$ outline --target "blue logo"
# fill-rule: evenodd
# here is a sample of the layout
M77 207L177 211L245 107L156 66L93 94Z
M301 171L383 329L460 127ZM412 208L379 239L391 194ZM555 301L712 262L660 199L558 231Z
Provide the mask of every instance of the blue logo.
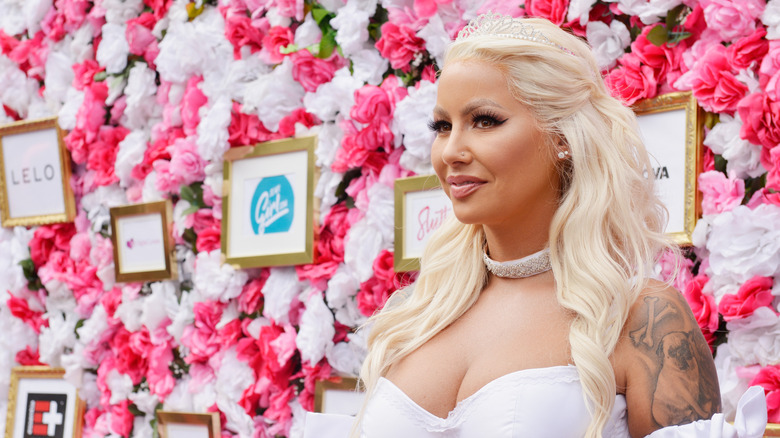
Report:
M251 203L250 221L255 234L266 234L286 232L291 228L294 215L294 193L291 185L287 177L283 175L264 177L257 185Z

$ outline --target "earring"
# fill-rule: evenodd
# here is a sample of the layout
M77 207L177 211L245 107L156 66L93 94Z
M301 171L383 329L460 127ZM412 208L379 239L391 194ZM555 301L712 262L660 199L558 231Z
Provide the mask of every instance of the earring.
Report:
M563 151L559 151L557 155L559 159L563 159L569 155L569 151L567 150Z

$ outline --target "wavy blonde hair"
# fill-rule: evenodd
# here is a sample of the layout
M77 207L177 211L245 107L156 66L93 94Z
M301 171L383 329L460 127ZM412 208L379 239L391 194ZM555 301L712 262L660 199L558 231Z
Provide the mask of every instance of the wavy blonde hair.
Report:
M502 72L514 97L531 111L544 133L565 143L571 157L558 167L562 189L558 207L549 229L550 254L558 303L575 314L569 333L572 360L576 364L586 403L592 415L585 437L600 437L614 404L616 385L610 359L633 303L646 286L653 264L661 250L673 247L662 232L667 212L654 193L651 164L638 132L634 113L608 93L589 47L581 40L544 19L523 19L571 54L557 47L519 39L494 36L474 36L452 43L446 52L444 67L456 62L475 61L487 63ZM390 366L422 345L461 316L476 302L488 278L481 256L486 236L481 225L468 225L451 218L432 236L422 255L420 275L409 297L370 318L369 352L360 373L369 399L379 377L386 374Z

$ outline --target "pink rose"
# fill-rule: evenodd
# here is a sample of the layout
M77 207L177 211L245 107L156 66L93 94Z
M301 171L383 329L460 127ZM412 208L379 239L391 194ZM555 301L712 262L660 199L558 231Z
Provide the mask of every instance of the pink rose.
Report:
M772 277L764 277L756 276L746 282L741 286L736 294L727 294L722 297L719 306L719 310L726 321L744 318L751 315L759 307L767 306L771 308L771 304L774 298L771 291L773 282Z
M768 414L768 422L773 423L780 422L780 365L769 365L760 370L756 376L751 380L750 385L758 385L764 388Z
M287 27L277 26L273 26L263 38L262 45L261 57L266 63L273 64L281 63L284 57L289 55L283 55L280 51L281 48L288 46L294 42L294 35L291 29Z
M263 39L270 26L266 17L254 22L247 14L245 10L226 8L224 12L225 18L225 37L232 43L234 50L234 59L241 59L241 48L245 46L249 48L250 53L254 53L261 50L263 46ZM264 26L257 26L261 24Z
M694 96L698 99L700 105L708 111L733 113L739 101L748 91L747 86L736 79L729 63L725 47L721 45L714 45L695 66L695 74L691 81Z
M780 69L780 40L773 40L768 43L768 48L765 56L761 62L759 69L759 83L762 88L766 89L767 85L771 78L775 76Z
M176 179L178 185L189 185L197 181L202 181L205 177L205 169L207 162L201 158L198 152L196 144L192 140L186 139L176 139L171 147L169 147L171 156L170 165L170 172Z
M569 3L569 0L527 0L525 4L525 8L529 16L546 18L555 24L560 26L564 21Z
M34 348L28 345L24 349L17 352L15 356L15 360L19 365L26 366L33 366L46 365L40 362L40 358L38 348Z
M643 64L652 68L657 82L661 83L667 78L667 74L671 72L675 72L679 71L683 51L685 48L685 44L677 44L670 46L665 43L659 47L652 43L647 39L647 35L655 26L647 26L631 45L631 52L636 55ZM670 78L668 82L673 83L676 78Z
M719 326L718 308L712 295L703 293L703 287L709 280L705 275L698 275L691 280L686 286L683 293L688 303L705 338L712 349L712 343L715 339L714 334Z
M756 20L763 12L765 7L765 3L759 0L703 0L701 2L705 19L709 27L718 31L723 41L732 42L741 37L746 36L753 32L756 28Z
M252 114L246 114L242 112L240 104L234 102L231 114L231 122L228 128L229 137L228 140L231 147L248 145L269 140L271 137L271 133L262 123L256 115Z
M187 363L204 362L208 362L209 358L221 350L220 337L218 332L217 325L220 321L225 304L214 301L196 302L193 308L194 318L193 324L185 327L181 340L181 344L189 348L189 355L184 358Z
M87 159L87 168L96 172L95 179L95 183L99 185L108 185L118 181L118 177L114 174L114 166L119 143L123 140L130 131L122 126L104 126L100 128L98 140L90 147Z
M630 53L623 56L620 60L620 67L616 68L609 72L605 78L605 82L611 93L615 97L622 100L625 105L631 105L641 99L654 97L657 92L657 81L654 70L650 67L642 64L636 55Z
M56 224L40 226L35 231L32 238L29 243L31 258L35 266L39 267L46 263L53 251L65 251L70 249L70 241L76 233L76 229L73 223L67 223L65 224Z
M727 51L727 55L730 63L735 70L739 70L748 68L755 63L758 63L768 53L769 44L765 38L767 32L762 26L750 35L740 39L728 47Z
M246 283L243 288L241 294L238 299L239 310L243 313L250 315L258 311L262 308L264 300L262 289L265 285L265 283L270 274L269 269L264 269L260 271L260 276Z
M296 125L300 124L307 129L321 123L319 119L310 113L306 112L305 108L297 108L283 118L279 123L279 128L277 133L271 135L272 139L283 138L289 138L294 136L296 132Z
M41 23L41 28L45 33L46 37L55 42L59 41L68 33L65 29L65 16L53 6L52 6L47 13Z
M436 14L439 4L448 4L452 3L452 0L414 0L414 10L416 14L419 18L429 18L435 14Z
M111 413L111 431L125 438L129 438L132 429L135 416L129 410L130 400L124 400L117 405L113 405L109 408Z
M366 85L354 92L355 104L350 111L350 117L358 122L366 124L378 121L388 123L391 121L394 108L394 103L390 99L388 95L382 88L372 85Z
M748 95L740 100L737 106L737 110L743 123L740 132L740 137L754 144L761 145L767 148L773 148L780 143L780 104L763 92L757 92Z
M410 72L411 63L414 59L416 54L424 50L425 46L425 41L417 36L412 28L402 25L397 25L388 21L381 26L381 38L376 42L375 46L382 56L390 61L390 64L393 69L400 69L404 72Z
M701 173L698 180L699 184L699 189L702 193L703 197L702 202L702 211L704 215L716 214L728 211L741 204L745 194L744 180L738 178L733 174L728 177L721 172L713 170Z
M62 12L65 18L65 28L68 32L72 32L80 28L84 22L87 16L87 11L90 7L90 2L86 0L55 0L55 6L57 10Z
M341 63L338 54L334 53L331 57L330 61L314 57L308 50L304 49L292 54L291 58L293 63L292 74L293 78L300 83L307 92L314 92L321 84L329 82L334 76Z
M293 18L298 21L302 21L304 17L304 0L276 0L275 5L276 3L278 14L281 16Z
M147 49L152 43L157 41L156 37L151 33L156 23L154 15L148 12L144 12L138 17L128 20L125 34L129 47L129 53L140 56L144 54Z
M386 250L382 250L375 260L373 266L374 276L362 284L356 298L357 298L358 307L362 314L366 316L370 316L383 307L392 292L396 290L398 286L395 281L395 274L393 268L393 252Z
M89 86L85 87L85 94L83 102L76 115L76 130L84 131L85 139L87 143L93 142L97 136L99 129L105 123L106 111L105 102L108 95L108 88L105 82L92 82ZM78 164L82 164L85 157L80 157L74 156L73 158Z
M194 136L197 132L197 126L200 121L199 110L202 106L206 104L208 100L198 86L204 79L200 76L193 76L188 80L181 103L181 115L182 123L185 134Z
M48 327L48 322L43 317L44 312L31 310L26 299L16 297L15 295L8 293L9 297L6 303L6 305L13 316L21 320L30 327L39 335L42 327Z
M765 204L772 204L780 206L780 192L770 192L767 188L762 188L754 193L749 202L746 204L749 208L754 209L759 206Z
M769 152L769 159L767 162L761 161L768 170L766 177L766 188L771 190L780 191L780 147L775 145Z
M209 252L215 249L219 249L221 246L221 221L215 219L210 227L198 233L196 244L196 248L198 252Z

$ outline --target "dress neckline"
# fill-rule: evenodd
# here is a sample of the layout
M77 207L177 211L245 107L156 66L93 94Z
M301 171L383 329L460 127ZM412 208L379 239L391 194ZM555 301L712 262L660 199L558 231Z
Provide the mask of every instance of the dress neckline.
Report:
M515 379L533 379L550 376L559 377L565 377L567 381L575 381L579 378L575 365L559 365L555 366L536 368L528 368L508 373L491 380L472 394L456 403L455 407L449 412L445 419L432 413L418 404L394 383L385 377L380 377L378 382L383 382L416 410L436 423L447 423L456 418L463 409L489 390L503 381Z

